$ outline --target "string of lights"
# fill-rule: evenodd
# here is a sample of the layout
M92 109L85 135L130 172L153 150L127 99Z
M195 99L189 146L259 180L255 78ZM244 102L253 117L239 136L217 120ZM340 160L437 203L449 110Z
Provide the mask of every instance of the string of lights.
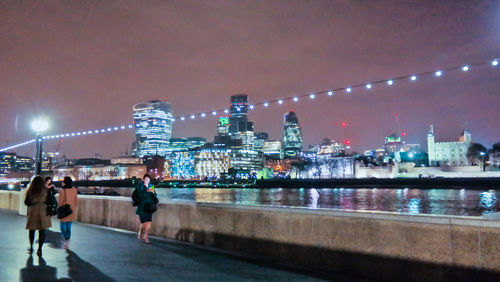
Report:
M340 93L350 94L356 90L361 88L366 90L370 90L376 86L383 85L390 87L394 86L396 82L406 80L406 81L415 82L420 78L426 76L433 76L437 78L444 76L447 73L454 71L468 72L473 68L488 65L494 68L499 67L499 59L494 59L489 61L470 64L458 65L436 70L391 77L391 78L356 84L298 95L281 98L250 104L248 107L249 110L254 110L260 107L266 108L274 104L282 105L286 101L298 102L303 98L315 99L321 96L333 96ZM44 136L43 139L58 139L68 137L77 137L96 134L107 133L134 128L133 124L114 126L105 128L97 129L53 135ZM173 117L173 121L180 120L180 121L191 120L209 117L214 117L220 114L229 114L229 108L224 108L210 111L194 113L190 114L177 116ZM18 148L35 142L35 138L24 142L0 149L0 152L2 152Z

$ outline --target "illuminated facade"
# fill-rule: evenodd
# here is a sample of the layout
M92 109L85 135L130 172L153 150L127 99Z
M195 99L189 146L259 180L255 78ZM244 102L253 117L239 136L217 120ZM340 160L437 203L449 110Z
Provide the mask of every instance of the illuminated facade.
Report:
M345 154L345 152L346 148L344 143L337 142L332 140L332 141L330 144L322 145L319 147L319 151L317 153L321 155L322 154L326 154L341 155Z
M0 153L0 177L4 177L13 172L29 172L33 171L34 164L34 160L29 157L18 156L14 153Z
M435 139L433 129L433 125L431 125L429 133L427 135L427 145L429 162L429 166L465 166L469 165L469 163L466 155L469 147L472 142L471 135L470 131L466 129L462 132L458 142L435 142Z
M292 111L284 115L284 121L283 144L283 150L285 158L296 157L300 156L300 152L302 151L302 131L300 123L299 123L297 115Z
M281 141L277 140L270 140L265 142L263 148L263 152L264 156L268 159L282 159L283 157L282 145Z
M241 171L245 173L255 172L263 167L263 159L257 151L253 150L247 150L243 149L241 150L232 150L231 159L231 167L237 171Z
M248 121L248 95L244 94L239 94L231 96L231 102L229 122L229 128L228 130L230 135L235 135L240 132L253 131L253 123Z
M170 152L167 156L168 163L165 165L166 169L166 174L173 178L178 179L191 179L195 177L195 168L194 164L195 156L195 151L173 151L175 152Z
M201 147L207 143L206 139L201 137L189 137L185 138L172 138L170 141L170 146L169 150L172 151L181 151L188 150Z
M84 165L62 166L55 168L53 177L54 181L61 181L65 176L69 176L76 181L88 180L92 181L111 180L121 180L133 178L133 177L140 178L146 173L146 165L128 164L116 164L112 165Z
M395 134L393 134L391 135L386 137L384 146L385 150L387 153L391 153L400 151L402 146L402 142L401 137Z
M231 96L231 102L228 133L231 139L230 143L231 155L231 168L239 173L236 174L241 175L254 173L263 167L263 161L261 155L254 148L254 140L253 123L248 120L248 95L244 94L240 94Z
M111 158L111 164L142 164L142 159L134 156L121 156L119 157Z
M136 154L140 157L156 155L164 156L167 152L170 145L170 141L172 129L172 123L173 117L170 103L161 101L151 101L134 105L133 109L133 113L135 124L135 128L137 144L137 150Z
M43 152L42 155L42 172L48 172L53 170L56 166L60 164L60 159L59 152Z
M197 177L204 178L219 178L221 174L227 174L229 170L231 163L231 150L223 149L204 149L197 152L195 156L195 172Z
M259 152L263 152L264 144L267 140L268 142L269 137L268 133L264 132L255 132L254 135L254 149Z
M223 116L219 118L219 121L217 129L218 135L223 136L225 136L229 134L229 117Z

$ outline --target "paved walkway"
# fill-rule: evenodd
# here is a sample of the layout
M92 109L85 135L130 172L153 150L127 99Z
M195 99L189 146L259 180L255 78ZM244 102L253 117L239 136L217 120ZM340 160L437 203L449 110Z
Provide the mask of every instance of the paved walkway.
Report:
M24 229L26 218L9 211L0 210L0 281L253 281L257 280L274 281L319 281L321 276L311 273L307 273L290 268L243 257L235 256L160 239L153 239L151 246L137 241L136 235L129 232L116 231L88 224L74 223L72 230L72 240L68 250L60 248L61 242L58 222L53 219L53 227L48 231L47 240L43 250L43 258L27 255L28 239L28 232ZM335 281L356 281L347 277L329 277Z

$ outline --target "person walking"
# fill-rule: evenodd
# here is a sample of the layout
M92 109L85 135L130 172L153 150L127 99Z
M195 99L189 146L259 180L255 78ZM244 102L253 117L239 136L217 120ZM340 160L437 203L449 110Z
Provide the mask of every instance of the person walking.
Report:
M139 183L134 193L137 194L132 198L136 197L137 203L136 214L138 215L140 222L140 226L138 234L138 240L144 240L145 243L150 243L149 238L149 234L151 227L153 214L156 210L158 201L154 187L151 183L151 178L147 173L143 177L143 182Z
M62 248L68 248L69 241L71 237L71 228L72 222L76 219L76 215L78 202L77 196L78 190L72 186L72 181L71 177L67 176L63 178L62 187L59 192L59 202L58 200L59 212L63 206L67 205L71 208L71 213L65 217L59 218L60 222L60 227L61 233L65 241Z
M46 229L51 228L51 220L49 215L47 215L47 200L49 195L49 192L45 185L44 179L41 176L37 175L32 180L26 193L25 204L28 206L27 211L27 216L26 229L29 230L29 236L30 246L28 250L29 255L33 253L33 244L36 230L38 230L38 246L37 255L42 257L42 249L46 236Z

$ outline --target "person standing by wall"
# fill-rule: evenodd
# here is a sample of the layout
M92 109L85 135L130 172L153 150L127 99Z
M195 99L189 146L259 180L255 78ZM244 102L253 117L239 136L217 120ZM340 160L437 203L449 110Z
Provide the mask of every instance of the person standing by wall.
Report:
M49 215L47 215L47 200L49 193L45 185L44 179L41 176L37 175L32 180L26 193L25 204L28 206L27 211L27 218L26 229L29 230L29 236L30 246L27 253L33 254L33 245L35 232L37 229L39 234L38 241L39 247L38 245L37 255L42 257L42 248L45 241L46 233L46 229L51 228L51 220Z
M138 234L138 239L143 240L147 243L150 243L148 236L151 228L153 214L156 210L158 201L154 187L151 183L151 178L147 173L143 177L143 182L139 183L136 189L136 197L138 201L136 211L140 221L140 226Z
M62 188L59 192L59 211L61 211L61 208L66 205L70 205L71 213L65 217L59 218L60 222L60 227L61 233L65 241L62 248L68 248L69 241L71 237L71 228L72 222L76 219L76 215L78 202L77 196L78 190L72 186L72 181L71 177L65 176L62 183Z
M55 187L52 182L52 178L50 176L46 176L48 177L45 177L45 185L49 192L51 192L54 196L56 193Z

